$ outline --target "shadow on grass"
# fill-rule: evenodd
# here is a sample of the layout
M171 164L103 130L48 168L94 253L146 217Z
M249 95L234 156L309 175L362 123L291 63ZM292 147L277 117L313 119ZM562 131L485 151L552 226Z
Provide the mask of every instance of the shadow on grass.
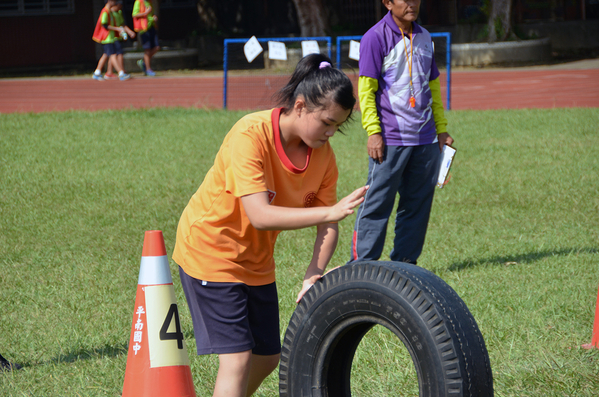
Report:
M122 343L114 346L106 345L105 346L92 349L86 349L82 348L65 354L61 354L55 357L45 361L31 361L25 362L21 361L18 363L22 368L31 367L42 365L52 364L71 363L82 360L86 360L97 359L107 357L115 357L128 354L127 343Z
M126 355L128 352L127 343L121 343L113 346L107 345L92 349L81 349L66 353L67 354L62 354L48 361L55 363L70 363L81 360L97 359L107 357L116 357L122 355Z
M550 250L538 251L529 253L516 255L496 256L489 258L473 259L454 263L449 266L448 270L453 271L457 271L484 265L515 265L536 262L546 257L559 256L565 256L583 254L599 254L599 248L570 248L572 249Z
M84 348L63 354L47 361L47 363L71 363L77 361L83 360L98 359L106 357L115 357L128 354L128 342L124 342L113 346L107 345L102 347L91 349L84 349ZM183 332L185 341L195 338L193 330L184 330ZM24 363L23 367L29 366L32 364Z

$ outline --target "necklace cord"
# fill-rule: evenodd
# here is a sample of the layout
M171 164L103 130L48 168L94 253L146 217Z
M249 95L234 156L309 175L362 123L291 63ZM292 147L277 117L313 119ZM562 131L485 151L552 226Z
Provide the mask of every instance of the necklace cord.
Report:
M410 54L408 57L407 45L405 42L406 36L403 31L401 27L399 27L400 31L402 34L402 40L404 43L405 52L408 64L409 72L410 83L409 84L411 97L410 98L410 103L411 107L415 107L415 100L413 88L412 71L413 49L413 30L410 25Z

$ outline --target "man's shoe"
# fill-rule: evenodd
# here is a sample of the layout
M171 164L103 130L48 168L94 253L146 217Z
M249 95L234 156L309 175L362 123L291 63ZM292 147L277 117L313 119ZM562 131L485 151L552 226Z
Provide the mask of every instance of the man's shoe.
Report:
M104 81L104 77L103 79L102 75L93 74L92 76L94 80L100 81Z
M119 77L120 81L124 81L129 79L132 77L128 74L124 73L125 74L119 75Z
M119 77L113 73L107 73L104 75L104 79L107 80L115 80Z
M146 74L147 76L151 76L152 77L156 76L156 74L153 70L149 69L147 69Z

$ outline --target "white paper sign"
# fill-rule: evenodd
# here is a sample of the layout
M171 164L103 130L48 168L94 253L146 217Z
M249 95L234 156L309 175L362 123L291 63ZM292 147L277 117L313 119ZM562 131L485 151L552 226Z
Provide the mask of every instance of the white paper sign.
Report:
M302 57L303 57L314 53L319 55L320 51L317 40L307 40L301 42L302 50Z
M360 42L352 40L350 40L349 57L349 58L354 60L359 61L360 54L359 53L360 46Z
M437 186L442 189L446 183L446 181L456 150L450 146L444 145L442 155Z
M249 63L251 63L259 54L263 52L263 48L262 47L255 36L253 36L245 43L244 48L244 53Z
M279 42L269 41L268 43L269 59L286 61L287 59L286 45L282 42Z

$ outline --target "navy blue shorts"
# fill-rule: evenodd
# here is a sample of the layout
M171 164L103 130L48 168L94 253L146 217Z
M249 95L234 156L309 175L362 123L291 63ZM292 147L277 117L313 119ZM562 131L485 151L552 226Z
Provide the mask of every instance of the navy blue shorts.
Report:
M110 56L116 54L116 49L114 43L106 43L108 44L103 44L103 52L108 56Z
M114 48L115 52L114 53L118 55L123 54L122 43L120 40L116 40L113 44L114 44Z
M151 27L151 28L141 35L142 47L147 50L157 47L159 47L157 31L154 27Z
M198 280L188 275L179 267L181 281L192 317L198 355L235 353L251 350L254 355L272 355L281 353L278 298L276 283L260 286L251 286L241 283L230 283L208 282Z

